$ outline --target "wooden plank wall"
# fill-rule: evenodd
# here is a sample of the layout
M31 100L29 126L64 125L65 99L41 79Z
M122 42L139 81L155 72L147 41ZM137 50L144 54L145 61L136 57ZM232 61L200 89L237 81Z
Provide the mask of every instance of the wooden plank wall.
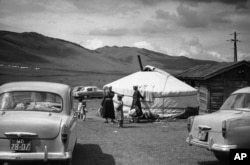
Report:
M210 108L208 107L209 103L209 90L208 92L207 86L203 85L202 84L199 88L199 92L197 93L200 95L198 95L200 107L199 107L201 111L206 111Z
M212 112L216 111L220 108L223 103L224 99L224 80L221 76L220 78L217 78L210 80L209 86L210 90L210 112Z

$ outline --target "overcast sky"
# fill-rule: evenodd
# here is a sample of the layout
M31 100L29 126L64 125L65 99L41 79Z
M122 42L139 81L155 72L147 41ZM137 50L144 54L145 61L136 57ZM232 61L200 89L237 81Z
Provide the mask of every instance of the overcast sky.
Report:
M77 43L87 48L92 49L105 46L124 46L144 48L174 56L185 56L198 59L204 59L220 61L233 61L233 42L227 41L234 37L230 34L235 31L239 33L238 38L242 42L238 43L238 55L239 60L246 59L250 59L250 0L0 0L0 30L5 30L17 32L36 32L48 36L63 39Z

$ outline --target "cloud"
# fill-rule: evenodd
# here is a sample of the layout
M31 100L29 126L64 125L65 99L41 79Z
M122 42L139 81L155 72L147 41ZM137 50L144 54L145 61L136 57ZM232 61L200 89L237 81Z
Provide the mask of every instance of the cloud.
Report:
M159 3L166 2L166 0L138 0L143 4L149 6L153 6Z
M132 0L125 0L127 1L121 0L66 0L77 8L83 12L81 13L90 14L95 14L109 16L115 16L119 14L124 15L125 15L132 12L132 13L137 9L139 5L137 4L141 4L140 2Z
M236 5L241 4L246 4L248 0L186 0L182 1L184 0L178 0L182 2L187 2L187 3L191 2L202 3L214 3L214 2L226 4Z
M199 39L197 37L188 35L184 35L182 38L182 42L181 45L184 50L189 53L190 56L198 56L204 53L203 51L204 49L200 42L199 43Z
M82 45L84 47L92 50L105 46L103 41L97 38L94 39L85 41L86 42L81 42L80 45Z
M237 53L238 57L238 61L244 60L249 61L250 61L250 53L245 53L240 51Z
M2 1L0 1L0 18L3 18L15 16L19 16L25 14L30 14L43 12L46 10L46 6L43 2L45 1L33 0L35 1L23 0L19 0L18 2L14 0L7 0L9 1L4 0Z
M174 25L170 22L164 22L166 21L161 22L158 22L154 20L148 20L143 23L141 28L138 28L137 32L133 35L137 35L139 34L144 36L147 35L151 35L156 36L156 34L165 35L169 32L172 31L171 28L172 30L171 26Z
M174 20L178 18L177 15L173 14L172 14L169 12L162 9L157 9L159 10L156 10L155 14L156 12L156 19L170 20L168 19L173 20Z
M118 29L112 28L107 28L103 29L95 29L89 32L90 35L97 35L112 36L122 36L127 34L128 32L128 30L123 28L116 28Z
M175 13L171 13L167 11L160 9L155 12L156 15L156 19L165 21L172 24L179 25L186 28L200 28L208 26L209 22L207 17L203 14L201 13L197 13L199 12L194 9L196 8L191 8L183 4L180 4L176 9L176 15Z
M155 17L157 21L158 19L158 24L165 22L165 23L171 25L172 29L185 28L189 29L198 28L202 29L209 28L217 28L222 27L226 25L228 27L234 23L233 21L237 21L238 20L233 20L234 17L245 20L245 15L249 16L249 12L244 15L243 14L244 12L240 13L236 13L232 7L227 5L211 3L210 4L206 3L204 3L201 5L188 5L185 3L179 3L176 8L176 12L169 12L168 10L164 9L159 9L155 11ZM220 9L223 8L223 10ZM195 1L190 1L193 2Z
M175 53L179 56L186 56L190 58L205 60L222 61L229 61L226 57L222 55L218 52L213 50L209 50L205 49L203 45L200 42L198 37L190 35L183 35L182 37L182 41L179 46L179 49L173 53Z
M140 42L136 42L132 45L135 47L140 48L144 48L150 50L155 51L155 47L150 43L145 41L138 41Z
M177 8L177 12L179 16L178 24L187 28L193 28L202 27L206 27L208 25L208 21L206 17L205 16L190 8L181 4Z
M219 53L215 51L208 51L206 52L208 57L210 57L210 59L218 61L227 61L227 62L231 60L224 57Z

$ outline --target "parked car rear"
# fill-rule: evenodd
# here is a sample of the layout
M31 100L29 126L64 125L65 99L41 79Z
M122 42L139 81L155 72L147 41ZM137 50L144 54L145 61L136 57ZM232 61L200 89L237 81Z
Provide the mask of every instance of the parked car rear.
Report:
M73 100L71 88L67 85L63 84L46 82L14 82L12 83L8 83L0 86L0 162L31 160L56 161L63 162L60 164L71 164L71 160L77 137L76 126L77 115L73 107Z
M218 111L210 114L202 115L188 118L188 128L189 134L186 140L190 145L192 145L208 149L208 150L212 151L217 158L222 161L227 161L228 159L230 149L250 149L250 113L250 87L245 87L247 88L240 89L232 93L227 99Z

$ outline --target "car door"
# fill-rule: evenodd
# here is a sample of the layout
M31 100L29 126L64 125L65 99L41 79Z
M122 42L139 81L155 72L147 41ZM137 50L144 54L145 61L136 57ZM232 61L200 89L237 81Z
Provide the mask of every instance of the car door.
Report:
M77 130L76 126L77 120L77 116L76 107L74 107L74 102L73 102L74 100L71 93L70 95L69 93L69 99L70 97L69 104L69 119L70 117L69 122L69 141L68 150L74 151L73 150L76 142L77 136Z
M92 94L93 92L92 97L97 98L98 97L97 92L97 88L94 87L92 90L93 91Z
M93 98L94 97L93 88L91 87L87 89L88 95L89 98Z

